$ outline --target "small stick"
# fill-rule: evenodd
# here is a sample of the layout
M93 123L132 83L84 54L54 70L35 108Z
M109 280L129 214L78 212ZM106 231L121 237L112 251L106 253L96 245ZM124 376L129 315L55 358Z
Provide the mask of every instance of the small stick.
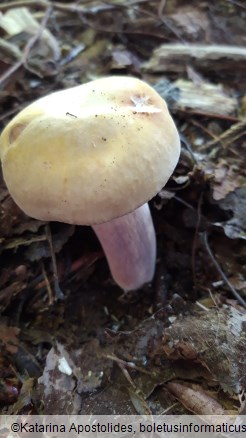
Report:
M138 371L145 374L149 375L153 375L154 374L145 369L141 367L139 367L132 362L128 362L124 360L120 359L114 355L111 355L109 354L105 356L106 358L116 362L119 364L120 364L125 367L127 367L136 371Z
M203 199L203 194L202 192L199 198L197 210L197 219L196 224L195 231L192 244L192 268L192 273L194 286L196 287L197 283L196 272L195 264L195 260L197 245L198 233L201 221L201 207Z
M41 265L42 269L42 272L45 282L48 293L48 297L49 305L52 306L54 302L54 300L51 286L44 266L44 265L43 261Z
M203 232L202 235L204 244L207 251L217 270L231 291L234 296L243 307L246 308L246 302L236 290L230 282L224 272L215 258L212 252L208 243L207 232Z
M5 72L4 72L2 76L0 76L0 85L6 80L8 79L17 71L23 66L27 67L27 62L29 54L33 46L34 46L41 36L43 31L45 28L50 17L52 11L52 7L50 6L49 5L38 30L36 34L31 38L29 40L24 48L22 57ZM0 11L1 9L1 3L0 5Z
M59 283L57 266L56 259L53 246L52 237L49 224L47 224L45 228L46 232L47 239L50 249L52 264L54 280L54 285L56 296L59 299L64 299L64 295L60 287Z
M208 142L199 149L203 151L216 145L220 143L221 143L223 147L225 147L246 134L246 119L240 121L232 126L218 137L215 139Z

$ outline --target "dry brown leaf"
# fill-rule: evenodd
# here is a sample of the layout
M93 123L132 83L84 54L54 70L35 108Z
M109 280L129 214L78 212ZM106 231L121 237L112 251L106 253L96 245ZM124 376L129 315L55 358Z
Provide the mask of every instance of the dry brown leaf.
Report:
M206 35L209 30L209 21L207 16L205 12L201 11L200 10L190 6L181 7L181 5L176 12L168 17L179 30L182 31L182 35L186 38L190 37L194 41L200 39L202 35Z
M26 32L31 35L35 35L38 31L40 27L39 23L34 17L30 10L24 7L19 8L15 8L11 9L4 14L0 18L0 27L7 33L11 36L17 35ZM58 42L48 29L44 29L40 38L43 43L41 47L38 54L40 55L42 50L42 55L46 56L51 56L55 59L60 59L60 48Z
M246 313L239 311L231 306L230 308L212 309L204 313L199 313L195 315L183 316L176 318L173 322L171 326L164 331L163 347L167 358L175 360L181 358L185 360L193 360L200 363L209 370L212 375L214 380L219 382L222 388L230 392L238 393L246 388L246 333L245 329L246 319Z
M39 384L38 391L46 407L46 412L50 414L57 414L61 413L72 414L78 414L81 402L79 396L75 390L76 386L76 380L74 376L74 371L76 371L76 366L74 370L74 364L68 353L62 344L57 343L55 348L53 347L49 352L46 359L46 363L43 374L38 381Z
M195 390L179 383L175 382L169 382L167 385L168 390L190 411L198 415L221 415L225 414L223 407L214 399L204 392L202 388L199 390Z
M246 186L242 186L237 189L233 192L229 193L225 198L219 201L219 205L222 210L228 211L233 214L232 218L227 221L223 222L215 222L214 225L217 226L222 227L227 237L231 239L241 239L246 240L246 217L245 213L246 209Z
M14 354L18 351L18 337L20 330L20 328L7 326L2 323L0 323L0 345L2 344L6 349L9 353Z
M11 415L18 413L22 411L22 413L24 409L28 409L29 410L32 404L32 400L33 390L35 380L32 378L28 378L23 382L18 399L13 405L8 408L8 414Z
M240 187L241 183L240 182L241 178L235 171L234 166L229 166L224 160L220 160L217 166L214 171L214 180L212 185L213 187L213 198L217 201L225 198L229 193L234 191L236 188Z

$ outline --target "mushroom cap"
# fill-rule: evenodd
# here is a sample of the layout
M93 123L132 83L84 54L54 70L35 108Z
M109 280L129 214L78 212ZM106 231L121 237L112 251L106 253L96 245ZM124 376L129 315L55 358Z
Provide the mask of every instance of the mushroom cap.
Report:
M76 224L92 225L98 223L102 223L129 213L149 200L164 186L176 166L180 152L180 142L177 130L164 101L153 88L139 79L128 77L107 77L68 89L53 93L36 101L20 112L5 128L0 138L0 153L4 178L11 195L20 208L29 216L46 221L52 220Z

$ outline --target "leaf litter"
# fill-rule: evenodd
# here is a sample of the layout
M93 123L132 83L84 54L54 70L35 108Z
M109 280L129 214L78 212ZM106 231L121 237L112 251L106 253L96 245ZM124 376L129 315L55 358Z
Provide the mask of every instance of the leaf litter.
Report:
M52 414L77 413L117 414L204 413L244 412L245 406L243 395L246 389L246 331L245 308L246 297L245 230L245 168L245 50L243 10L241 4L224 0L212 4L206 1L191 7L188 2L134 1L67 3L30 1L27 8L20 2L0 2L0 98L1 104L0 129L4 127L13 116L30 102L55 90L70 87L104 75L117 74L137 76L149 82L167 101L180 133L182 142L181 158L174 174L166 186L150 203L157 233L158 253L156 274L153 282L140 290L124 295L113 283L100 247L91 229L54 223L49 226L24 215L10 198L1 175L0 180L0 357L1 411L16 414L24 412Z

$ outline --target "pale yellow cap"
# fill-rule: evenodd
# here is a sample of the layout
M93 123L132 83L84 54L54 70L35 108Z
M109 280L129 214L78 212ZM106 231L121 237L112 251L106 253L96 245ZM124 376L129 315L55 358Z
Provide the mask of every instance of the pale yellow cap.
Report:
M0 151L4 178L11 195L20 208L29 216L42 220L91 225L104 222L129 213L152 198L165 184L176 166L180 152L180 142L177 130L169 113L165 102L154 89L139 79L118 76L99 79L73 88L53 93L36 101L18 114L5 128L0 138Z

